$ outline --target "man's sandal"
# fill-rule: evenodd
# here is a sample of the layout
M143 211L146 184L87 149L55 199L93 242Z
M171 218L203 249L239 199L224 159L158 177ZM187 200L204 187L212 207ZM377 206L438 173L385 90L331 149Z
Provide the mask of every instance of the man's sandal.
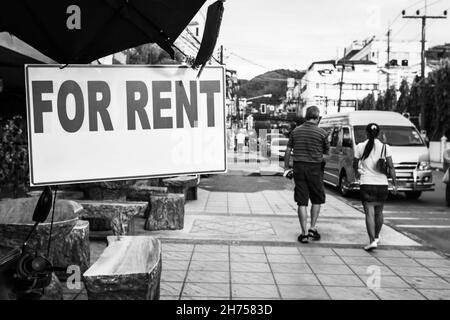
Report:
M311 239L315 241L319 241L321 238L321 237L317 230L311 229L308 230L308 235Z
M298 241L301 243L309 243L308 235L306 235L300 234L298 237Z

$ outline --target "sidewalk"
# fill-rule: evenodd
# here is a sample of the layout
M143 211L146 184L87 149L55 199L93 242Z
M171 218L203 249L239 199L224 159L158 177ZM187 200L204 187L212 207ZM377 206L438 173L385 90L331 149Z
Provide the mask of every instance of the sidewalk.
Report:
M319 229L324 237L320 242L301 245L296 240L299 230L295 204L290 190L268 191L244 193L210 192L199 189L199 199L186 204L185 229L180 231L151 233L163 240L163 269L160 299L450 299L450 261L434 252L426 250L419 244L387 226L381 231L382 246L377 250L369 254L360 248L367 242L363 214L329 194L319 222ZM380 283L372 280L378 272Z
M386 250L382 249L370 254L360 249L337 248L332 246L328 248L309 246L286 246L181 244L163 242L163 270L161 286L161 299L177 300L216 299L352 299L356 300L367 299L450 299L450 262L433 252L413 250ZM376 274L380 275L378 284L376 280Z
M173 240L189 242L201 241L211 243L234 242L256 244L261 243L271 245L297 245L297 239L300 229L292 190L274 190L251 193L211 192L198 189L198 200L187 202L185 206L184 230L152 232L152 235L165 240ZM364 217L362 213L331 195L327 195L327 203L323 208L318 225L323 238L315 245L333 245L360 248L366 244L367 240ZM407 247L420 247L421 245L389 227L384 226L381 236L384 246ZM136 229L138 234L147 234L143 229L144 220L137 220Z
M161 299L177 300L216 299L357 299L450 299L450 260L424 247L387 226L383 228L380 248L369 254L360 248L367 242L363 214L329 194L318 225L323 240L305 245L297 242L299 227L291 190L266 191L250 193L209 192L199 188L198 200L186 203L185 229L178 231L147 232L142 229L143 219L139 220L136 228L139 234L146 234L158 237L163 242L163 269L161 281ZM91 264L103 250L104 244L92 243ZM66 297L86 298L85 294L66 292Z

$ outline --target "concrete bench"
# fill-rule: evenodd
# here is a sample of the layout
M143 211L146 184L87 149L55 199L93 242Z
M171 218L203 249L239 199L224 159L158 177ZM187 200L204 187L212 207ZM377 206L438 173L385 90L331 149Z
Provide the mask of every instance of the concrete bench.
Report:
M184 194L186 200L197 200L197 194L198 178L194 176L178 176L176 177L163 179L163 185L168 188L169 193L180 193Z
M108 239L108 246L104 251L96 262L83 274L84 281L89 300L159 300L161 271L162 266L161 259L161 245L160 241L152 237L146 236L110 236Z
M184 209L185 199L183 194L178 194L157 195L150 197L150 202L148 210L146 212L144 229L149 231L166 230L180 230L184 228Z
M77 202L82 205L84 210L81 214L81 218L86 220L103 218L111 221L111 227L114 235L119 235L134 234L134 218L139 215L143 216L149 204L145 202L124 202L102 201L81 200Z

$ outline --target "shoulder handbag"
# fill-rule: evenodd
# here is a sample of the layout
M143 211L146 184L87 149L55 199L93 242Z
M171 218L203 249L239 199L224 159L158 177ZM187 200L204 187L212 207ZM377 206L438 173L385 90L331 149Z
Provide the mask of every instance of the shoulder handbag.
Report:
M387 176L389 176L389 170L388 165L386 159L386 146L384 143L382 149L380 158L377 163L377 170L383 174Z

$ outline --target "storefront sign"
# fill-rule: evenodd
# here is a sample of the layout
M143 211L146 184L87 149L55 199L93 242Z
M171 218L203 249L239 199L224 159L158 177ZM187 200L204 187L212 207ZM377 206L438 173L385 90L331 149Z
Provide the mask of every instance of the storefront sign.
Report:
M35 186L113 180L136 179L152 177L201 173L226 172L225 126L224 121L225 102L224 71L223 67L206 67L200 78L196 78L198 71L182 66L117 66L71 65L65 67L57 65L27 65L25 69L27 90L28 128L30 159L30 184Z

